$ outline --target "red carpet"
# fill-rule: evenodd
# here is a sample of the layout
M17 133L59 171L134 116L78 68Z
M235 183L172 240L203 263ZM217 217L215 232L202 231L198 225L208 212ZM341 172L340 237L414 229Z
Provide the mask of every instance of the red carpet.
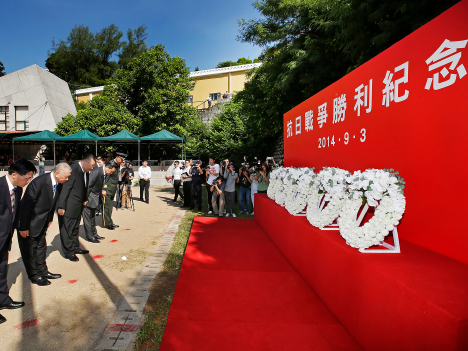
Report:
M197 217L194 222L183 262L160 350L257 350L361 350L343 327L278 250L254 220L246 219L237 219Z

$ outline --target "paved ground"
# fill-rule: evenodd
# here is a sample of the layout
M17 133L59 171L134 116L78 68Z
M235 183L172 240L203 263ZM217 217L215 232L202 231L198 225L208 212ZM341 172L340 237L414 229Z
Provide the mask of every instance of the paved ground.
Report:
M121 227L113 231L98 227L98 234L107 238L99 244L93 244L80 239L83 248L90 250L89 255L79 255L80 262L70 262L62 257L58 227L56 216L47 236L48 246L47 264L51 272L63 274L61 279L53 280L51 286L41 287L30 283L26 276L15 234L9 261L9 275L10 295L14 300L25 301L26 305L23 309L0 312L9 320L0 326L0 344L2 350L92 350L100 339L107 324L112 322L113 317L124 300L124 296L129 292L153 253L160 247L166 245L162 240L166 229L179 209L170 201L173 197L173 189L156 189L152 188L150 192L150 205L135 200L135 212L124 210L114 211L113 220ZM84 231L81 225L79 234L83 239ZM98 224L101 224L102 217L98 217ZM125 256L128 260L121 260Z

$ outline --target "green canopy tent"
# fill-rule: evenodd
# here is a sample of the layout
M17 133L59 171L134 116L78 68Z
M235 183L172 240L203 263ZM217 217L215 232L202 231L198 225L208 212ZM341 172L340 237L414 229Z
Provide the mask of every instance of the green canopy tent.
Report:
M114 142L127 143L138 143L138 165L140 165L140 138L126 130L122 130L122 131L110 136L106 137L100 138L100 141L114 143Z
M85 129L81 131L67 136L61 137L60 141L66 142L71 141L80 142L84 143L95 142L95 146L96 154L97 156L97 150L98 152L97 145L98 141L102 139L102 138L91 132Z
M145 141L148 142L148 155L149 153L150 151L149 147L151 142L158 143L168 143L181 142L182 146L182 159L185 159L184 154L184 145L185 139L175 135L167 130L164 129L156 133L143 137L140 138L141 141ZM149 158L150 154L148 157Z
M48 142L52 142L53 143L54 165L55 165L56 160L55 149L55 145L56 141L61 141L62 137L50 131L46 130L33 134L25 136L13 138L13 159L14 157L14 145L15 141L18 142L42 142L44 143Z

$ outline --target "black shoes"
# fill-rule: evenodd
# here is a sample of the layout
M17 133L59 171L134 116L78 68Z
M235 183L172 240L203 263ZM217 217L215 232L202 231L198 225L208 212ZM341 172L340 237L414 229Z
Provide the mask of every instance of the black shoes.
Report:
M106 238L98 235L95 235L95 238L99 240L103 240Z
M54 274L50 272L47 272L47 274L42 276L43 278L50 279L58 279L62 277L61 274Z
M78 262L79 260L79 258L75 255L73 255L68 258L68 259L73 262Z
M144 201L143 198L140 198L140 201L143 202Z
M178 200L175 199L173 200L172 201L172 202L176 202Z
M100 243L100 241L95 237L93 237L89 239L86 239L86 241L93 243Z
M0 305L0 310L3 309L15 309L23 307L25 304L24 302L20 302L12 301L12 302L8 304Z
M114 230L116 228L113 226L107 226L106 229L110 230Z
M113 224L111 225L115 228L119 228L119 225Z
M6 322L6 318L2 315L0 315L0 324L1 324L5 322Z
M90 252L87 250L79 249L79 250L74 253L76 254L87 254Z
M34 281L31 282L39 286L46 286L51 284L51 282L44 276L45 277L40 277Z

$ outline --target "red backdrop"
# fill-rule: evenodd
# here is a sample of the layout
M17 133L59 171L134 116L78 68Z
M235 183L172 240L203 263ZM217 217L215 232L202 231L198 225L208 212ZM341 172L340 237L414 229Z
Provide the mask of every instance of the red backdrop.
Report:
M314 166L318 171L324 166L340 167L351 172L371 168L395 168L407 182L406 187L407 206L405 215L399 227L400 237L447 256L468 263L468 231L463 222L468 208L468 164L466 156L468 149L468 82L468 0L464 0L368 62L288 112L284 116L285 166ZM321 127L319 121L323 116L318 109L326 102L326 120ZM357 103L362 100L359 116Z

